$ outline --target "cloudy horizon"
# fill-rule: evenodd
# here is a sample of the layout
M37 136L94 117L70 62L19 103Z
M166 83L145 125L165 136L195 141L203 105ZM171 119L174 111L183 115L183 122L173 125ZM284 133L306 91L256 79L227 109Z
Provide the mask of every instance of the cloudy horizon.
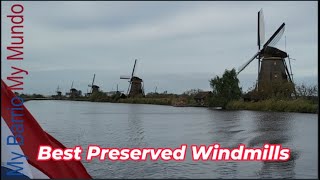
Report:
M24 61L19 63L20 67L29 71L29 75L25 78L24 93L39 93L47 95L54 94L58 85L64 93L69 91L72 81L74 81L74 87L86 93L92 80L93 74L96 74L95 84L99 85L103 91L111 91L116 89L117 83L120 90L126 91L128 87L128 81L120 79L120 75L130 75L133 67L134 59L138 59L136 75L143 79L146 92L153 92L157 86L158 92L179 93L192 89L211 90L209 80L217 75L221 75L225 69L237 69L257 52L257 12L262 8L264 12L266 39L270 37L282 22L286 23L285 33L276 47L285 51L296 60L291 61L295 83L318 84L318 29L317 2L277 2L273 1L263 2L217 2L213 1L195 2L188 1L184 2L110 2L106 1L80 2L19 2L24 5ZM10 44L10 33L11 21L6 16L10 14L10 8L13 2L2 2L1 12L2 28L2 80L11 72L10 65L18 62L6 62L7 53L6 47ZM239 76L241 86L246 90L255 84L257 75L257 64L254 60Z

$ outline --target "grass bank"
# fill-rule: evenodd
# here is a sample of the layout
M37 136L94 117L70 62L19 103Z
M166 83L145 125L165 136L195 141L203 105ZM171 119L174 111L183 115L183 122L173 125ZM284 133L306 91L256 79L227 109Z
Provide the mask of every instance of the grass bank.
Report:
M269 99L265 100L256 102L233 101L229 102L226 107L226 109L231 110L250 110L267 111L288 112L312 113L318 113L318 104L316 104L309 100L304 99L286 100L281 100Z
M172 105L173 101L173 98L128 98L126 99L119 99L118 102L121 103L140 104L148 104L165 105Z

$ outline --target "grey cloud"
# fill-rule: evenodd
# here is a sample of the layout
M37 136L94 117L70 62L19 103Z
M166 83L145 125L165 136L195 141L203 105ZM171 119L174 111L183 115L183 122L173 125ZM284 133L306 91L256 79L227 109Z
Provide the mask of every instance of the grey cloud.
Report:
M112 89L118 83L122 88L126 86L125 82L119 80L119 76L130 71L135 58L139 59L137 72L146 82L146 89L152 91L156 84L173 92L182 92L184 88L205 88L209 86L208 79L212 78L214 74L221 74L225 69L238 68L257 51L256 41L256 21L257 11L263 7L266 25L266 38L270 37L282 22L286 22L287 50L290 56L298 60L292 62L295 76L299 79L310 76L318 76L317 67L317 30L317 2L190 2L95 2L22 2L25 6L25 60L22 64L33 74L28 78L26 92L40 91L51 92L63 78L63 84L68 87L72 80L79 82L78 86L85 91L93 73L98 73L97 82L103 85L104 90ZM255 82L257 64L253 62L247 69L240 74L241 85L246 86ZM2 29L3 41L6 46L10 40L9 28L10 22L4 16L9 13L10 1L1 8L4 25ZM277 47L284 49L284 37L278 43ZM9 54L2 45L2 58ZM2 77L9 73L9 68L3 69ZM8 68L10 64L4 60L3 65ZM47 85L39 87L39 82ZM184 79L189 79L188 83L184 83ZM102 79L100 83L98 76Z

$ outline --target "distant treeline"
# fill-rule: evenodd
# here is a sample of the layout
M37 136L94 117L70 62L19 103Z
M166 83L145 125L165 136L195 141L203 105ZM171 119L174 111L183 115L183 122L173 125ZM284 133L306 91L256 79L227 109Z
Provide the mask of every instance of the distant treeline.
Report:
M25 94L21 93L23 94L16 93L15 94L24 99L28 99L41 98L45 98L45 96L40 94L34 94L36 93L32 94Z

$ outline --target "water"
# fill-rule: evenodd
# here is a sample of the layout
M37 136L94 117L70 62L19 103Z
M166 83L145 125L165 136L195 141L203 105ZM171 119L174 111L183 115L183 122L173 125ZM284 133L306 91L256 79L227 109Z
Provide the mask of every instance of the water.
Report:
M206 108L178 107L151 105L123 104L59 101L30 101L25 104L43 128L66 146L70 148L80 144L85 150L89 144L96 144L102 147L168 147L175 148L183 144L207 144L220 143L222 147L236 147L241 143L254 147L261 147L266 142L274 144L280 144L291 149L291 160L287 162L242 162L192 161L190 151L187 152L186 160L182 162L165 162L161 160L154 162L149 161L143 162L115 162L94 160L90 162L83 160L84 165L93 178L318 178L318 115L314 114L237 111L210 110Z

